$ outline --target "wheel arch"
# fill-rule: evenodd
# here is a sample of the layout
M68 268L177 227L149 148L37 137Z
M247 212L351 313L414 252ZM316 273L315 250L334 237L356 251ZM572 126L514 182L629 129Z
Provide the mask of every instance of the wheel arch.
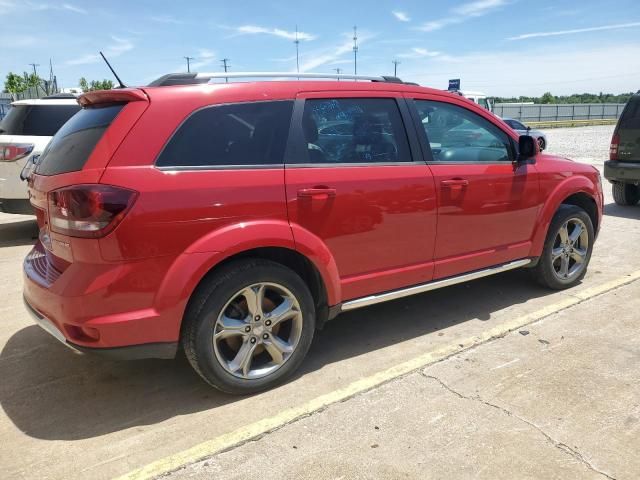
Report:
M330 308L341 303L341 293L338 272L334 259L327 247L319 238L309 232L301 231L294 242L292 228L287 221L273 221L264 222L249 222L232 225L210 233L192 244L184 253L178 256L167 272L156 297L155 308L163 314L176 319L176 338L179 334L183 319L189 303L208 276L214 274L222 266L234 261L250 258L261 258L274 261L290 268L300 275L309 287L317 307L317 325L322 326L334 310Z
M572 176L556 187L554 191L549 195L539 215L534 232L532 242L531 256L536 257L540 256L544 247L544 243L552 220L561 205L574 205L583 209L589 216L593 224L594 232L598 232L601 220L601 213L598 207L597 196L597 187L587 177L581 176Z

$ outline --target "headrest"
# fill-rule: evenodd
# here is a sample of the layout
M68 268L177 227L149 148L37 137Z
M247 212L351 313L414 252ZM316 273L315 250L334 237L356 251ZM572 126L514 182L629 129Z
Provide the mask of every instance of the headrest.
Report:
M317 125L315 121L311 115L304 115L302 121L302 126L306 142L309 143L313 143L317 141L318 137L318 129Z

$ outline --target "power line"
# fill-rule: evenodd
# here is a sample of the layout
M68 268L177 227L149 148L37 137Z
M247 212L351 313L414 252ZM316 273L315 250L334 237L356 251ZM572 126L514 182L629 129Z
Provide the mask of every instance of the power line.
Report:
M228 71L229 66L228 63L231 60L227 58L223 58L221 61L225 73L229 72ZM225 78L225 82L229 83L228 82L228 78Z
M353 26L354 34L353 39L354 45L353 43L354 61L354 75L357 75L357 54L358 50L357 39L357 26Z
M186 56L182 57L185 58L187 63L187 72L190 73L190 61L195 59L194 57Z
M397 67L401 62L398 60L393 60L392 62L394 65L394 76L397 77Z

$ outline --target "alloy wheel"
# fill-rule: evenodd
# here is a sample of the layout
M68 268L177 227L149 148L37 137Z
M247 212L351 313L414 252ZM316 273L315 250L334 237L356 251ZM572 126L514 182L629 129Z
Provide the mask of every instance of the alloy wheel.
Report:
M551 253L551 259L554 273L562 282L567 282L580 275L587 265L587 259L589 248L589 235L586 226L583 221L577 218L571 218L561 226L556 235Z
M255 379L264 377L273 373L284 365L296 349L302 333L303 317L299 302L291 292L283 286L275 283L256 283L236 292L225 305L215 323L213 335L213 346L216 357L221 366L231 375L244 379Z

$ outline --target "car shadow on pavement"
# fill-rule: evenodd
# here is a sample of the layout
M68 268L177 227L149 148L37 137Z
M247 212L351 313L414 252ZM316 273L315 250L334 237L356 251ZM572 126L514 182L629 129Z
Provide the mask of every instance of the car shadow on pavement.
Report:
M0 354L0 405L15 426L29 436L50 440L76 440L94 437L138 426L155 424L177 416L216 408L243 398L223 394L205 384L191 368L183 354L174 361L153 360L118 362L91 355L77 355L61 345L35 325L21 329L11 337ZM438 332L448 327L474 319L490 320L495 312L552 293L531 282L526 271L514 271L465 284L343 314L319 332L297 377L342 360L373 352L388 346L428 334L441 335L445 342L447 333Z
M34 244L38 235L38 226L36 220L27 219L19 221L4 223L0 223L0 247L14 246Z
M610 203L604 206L604 215L632 219L640 219L640 206L621 206L614 203Z

